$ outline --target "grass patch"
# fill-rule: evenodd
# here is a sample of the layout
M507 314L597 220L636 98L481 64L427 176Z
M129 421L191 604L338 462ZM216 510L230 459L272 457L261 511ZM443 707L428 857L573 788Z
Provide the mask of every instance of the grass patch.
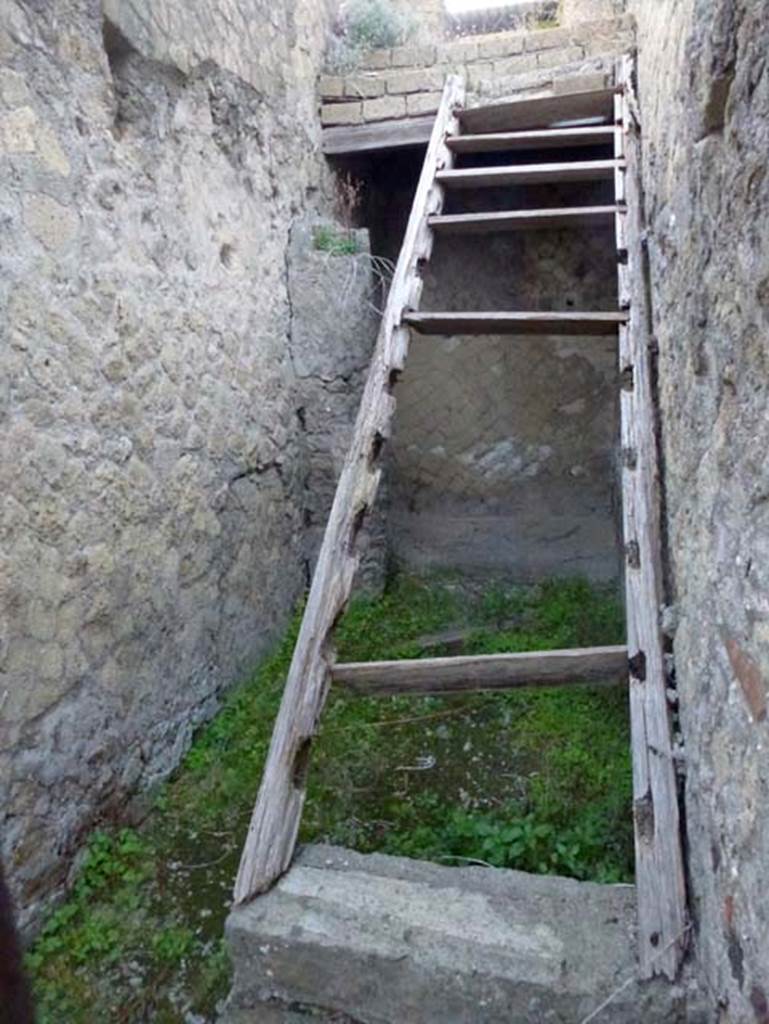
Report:
M318 251L326 252L332 255L355 255L361 251L359 240L353 232L339 232L327 226L319 226L313 229L313 248Z
M632 878L629 732L624 688L578 688L449 697L366 699L331 695L315 746L301 838L458 864L470 861L614 882ZM180 1024L190 1013L211 1021L230 981L221 935L231 888L298 627L296 619L281 644L247 684L231 693L217 717L200 732L175 777L157 791L152 812L140 831L98 832L92 837L78 880L68 901L52 914L29 956L39 1002L41 1024L95 1024L149 1020L163 1024ZM400 577L380 597L355 600L336 633L342 660L436 656L450 649L427 635L462 626L462 651L487 653L622 642L623 624L616 596L579 580L553 582L529 589L497 588L472 595L450 579L426 581Z

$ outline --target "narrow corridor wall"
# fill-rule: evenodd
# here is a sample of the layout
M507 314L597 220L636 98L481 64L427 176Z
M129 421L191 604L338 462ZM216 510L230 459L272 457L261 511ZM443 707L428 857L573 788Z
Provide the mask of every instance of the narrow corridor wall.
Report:
M685 803L696 966L712 1020L724 1024L764 1024L769 1018L769 910L766 895L766 866L769 861L769 718L769 276L769 173L769 70L766 57L769 22L768 0L635 0L639 32L639 76L654 329L659 348L659 387L666 490L670 585L678 621L674 649L686 763Z

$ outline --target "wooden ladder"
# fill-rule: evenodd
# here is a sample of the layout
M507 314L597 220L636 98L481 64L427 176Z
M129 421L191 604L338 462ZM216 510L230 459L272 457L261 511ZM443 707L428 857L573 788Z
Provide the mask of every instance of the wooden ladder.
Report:
M640 974L676 977L686 934L685 900L676 785L659 614L661 583L656 454L649 359L648 313L643 279L640 211L638 199L638 144L629 59L618 65L617 88L464 109L464 85L460 76L448 76L433 128L367 378L351 446L340 477L307 602L235 886L235 903L241 903L270 887L290 865L299 829L311 746L331 683L361 695L432 694L629 678L631 718ZM332 644L333 628L349 600L357 564L356 537L373 502L381 474L381 451L390 433L394 409L393 388L405 363L411 330L427 334L477 334L618 335L620 360L623 515L626 548L627 646L359 664L336 664ZM616 226L619 275L619 310L595 312L419 312L423 274L436 234L493 232L612 223ZM615 203L588 207L442 215L446 189L598 179L615 181ZM614 158L457 169L454 159L461 154L601 145L614 144Z

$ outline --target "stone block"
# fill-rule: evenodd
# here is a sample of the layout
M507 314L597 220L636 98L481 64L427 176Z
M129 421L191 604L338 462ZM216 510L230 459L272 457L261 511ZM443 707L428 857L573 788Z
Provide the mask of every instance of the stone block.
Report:
M404 46L393 49L391 54L390 66L395 67L428 67L432 65L436 62L436 47L432 46Z
M522 53L524 44L524 35L520 33L498 34L478 42L478 55L480 59L509 56Z
M324 99L328 98L332 99L337 98L341 98L344 94L344 79L340 76L334 76L322 75L319 81L319 95Z
M410 116L414 116L430 114L437 112L440 104L442 92L432 92L428 93L417 93L406 96L407 114Z
M409 93L430 91L443 88L445 77L444 70L437 68L429 68L429 69L405 71L393 73L387 76L387 93L393 95L400 95Z
M384 95L385 91L385 78L360 75L345 78L344 83L344 93L345 97L352 97L365 99L374 98Z
M443 44L438 49L438 58L440 62L463 64L477 59L479 54L477 42L462 40Z
M45 194L28 194L23 201L23 212L25 224L32 235L48 249L57 250L64 248L74 237L78 228L78 214Z
M477 91L483 88L485 84L493 79L494 75L494 64L491 62L477 62L468 66L465 70L467 88L472 91Z
M570 44L572 40L572 35L569 30L562 28L552 28L548 29L542 29L527 34L525 38L525 51L532 52L566 46Z
M513 76L527 72L535 71L538 67L536 54L524 54L517 56L510 57L497 61L493 61L494 75L496 77Z
M360 64L361 68L372 70L380 70L388 68L391 64L393 51L390 49L378 49L371 52L361 59Z
M374 121L398 118L406 115L406 105L405 96L386 96L363 102L363 121Z
M582 48L578 46L571 46L561 49L543 51L537 54L537 66L540 68L555 68L582 60L584 56L584 52Z
M553 92L557 95L563 95L605 89L609 83L609 76L604 72L596 72L587 74L556 77L553 82Z
M611 1006L600 1015L605 1024L684 1024L686 1012L686 992L664 980L644 984L635 981L635 892L633 886L588 884L570 879L483 868L451 868L417 861L320 846L306 848L288 873L266 894L231 913L225 929L234 965L234 982L225 1017L227 1024L261 1024L264 1006L313 1007L317 1012L381 1024L471 1022L482 1024L540 1024L544 1021L580 1021L590 1016L612 992Z
M362 123L364 119L362 106L361 102L349 103L335 103L321 105L321 124L325 126L334 125L354 125Z

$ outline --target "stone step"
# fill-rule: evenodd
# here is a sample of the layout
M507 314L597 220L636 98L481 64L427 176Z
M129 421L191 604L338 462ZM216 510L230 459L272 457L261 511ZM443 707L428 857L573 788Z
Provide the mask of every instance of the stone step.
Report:
M635 891L632 885L604 885L481 867L454 868L418 861L320 846L305 848L291 869L270 892L231 912L226 931L234 968L234 984L221 1024L332 1024L543 1024L579 1024L614 993L613 1001L593 1019L599 1024L682 1024L686 1018L685 992L666 981L635 982Z

